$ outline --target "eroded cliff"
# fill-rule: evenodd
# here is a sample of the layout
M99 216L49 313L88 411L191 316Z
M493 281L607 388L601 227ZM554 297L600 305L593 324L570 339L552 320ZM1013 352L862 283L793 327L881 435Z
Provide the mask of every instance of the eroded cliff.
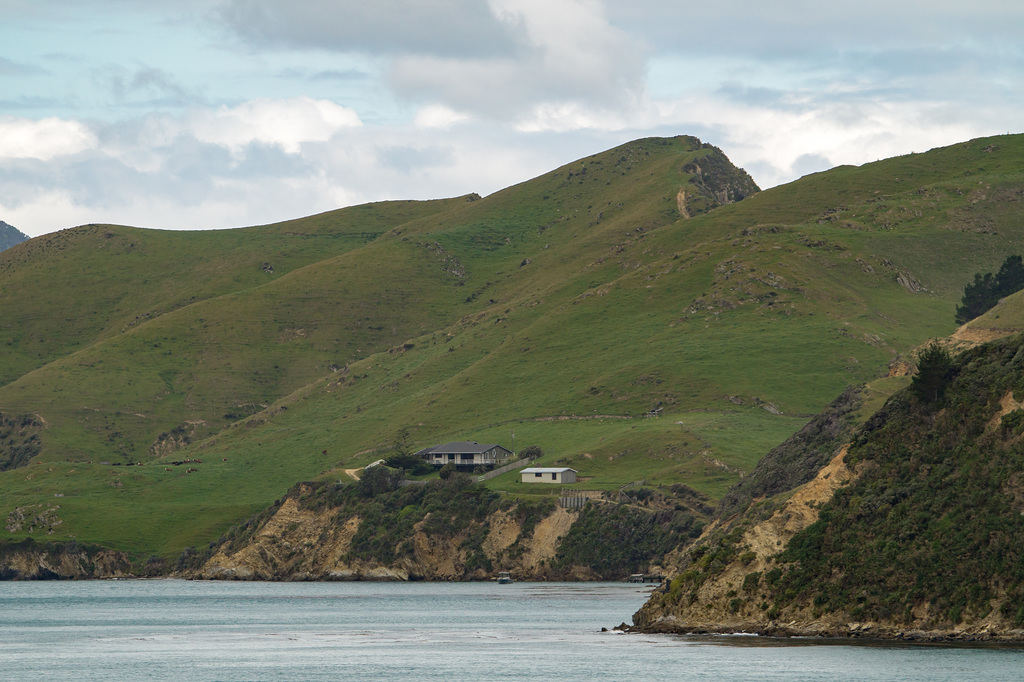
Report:
M369 530L367 523L387 524L389 519L366 520L367 513L342 505L311 509L308 504L313 489L307 487L286 498L270 517L243 543L223 542L198 568L182 571L183 576L206 579L318 580L382 579L387 580L475 580L490 578L498 570L509 570L519 579L543 579L552 574L550 566L562 537L570 530L579 513L548 505L543 509L524 509L517 505L491 510L481 515L473 514L461 524L450 509L428 510L411 525L409 534L395 537L396 547L373 547L374 541L388 534L384 528ZM352 545L362 528L364 543Z
M124 578L140 572L138 568L134 568L127 553L97 547L81 545L75 542L57 543L47 543L28 540L0 546L0 580L43 580L68 579Z
M190 550L177 562L177 576L206 579L285 580L479 580L492 578L500 571L510 571L515 578L531 580L572 579L577 580L620 579L634 572L660 571L665 553L692 540L702 527L698 512L594 500L581 510L560 508L551 497L529 502L501 496L458 476L450 480L405 487L368 483L331 485L320 483L301 484L265 512L236 528L202 552ZM621 536L630 538L628 547L608 548Z
M896 394L858 430L811 482L768 499L757 499L740 515L713 523L693 547L681 553L670 579L633 618L637 630L668 632L753 632L775 635L845 636L918 640L991 640L1024 641L1024 503L1024 337L1016 336L973 348L919 370L909 388Z

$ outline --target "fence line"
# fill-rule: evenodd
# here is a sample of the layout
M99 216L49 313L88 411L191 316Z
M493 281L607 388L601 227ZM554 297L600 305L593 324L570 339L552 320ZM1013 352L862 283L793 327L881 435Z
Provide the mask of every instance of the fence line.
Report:
M562 489L559 494L558 501L559 506L568 509L581 509L592 499L601 500L604 496L604 491Z
M516 469L523 468L536 458L525 458L492 470L482 475L478 476L477 481L481 482Z

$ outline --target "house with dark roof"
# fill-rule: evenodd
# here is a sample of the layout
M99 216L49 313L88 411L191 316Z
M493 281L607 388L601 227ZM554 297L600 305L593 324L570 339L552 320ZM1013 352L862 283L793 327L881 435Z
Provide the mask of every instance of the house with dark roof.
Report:
M449 463L453 463L458 467L464 467L469 468L478 466L493 467L500 461L506 459L512 455L511 451L498 444L481 444L476 442L456 441L419 450L415 455L423 458L431 464L442 466Z

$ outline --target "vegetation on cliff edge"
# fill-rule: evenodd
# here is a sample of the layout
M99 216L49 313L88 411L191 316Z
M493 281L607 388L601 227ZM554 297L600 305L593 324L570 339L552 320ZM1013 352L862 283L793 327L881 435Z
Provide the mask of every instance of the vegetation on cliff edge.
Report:
M783 615L788 607L812 603L815 613L846 612L852 619L910 623L922 609L937 623L954 624L987 616L995 607L1017 627L1024 625L1024 410L1018 400L1024 399L1024 337L1018 336L967 351L955 360L940 399L926 402L909 390L899 393L867 423L846 456L847 463L860 472L858 479L821 508L819 520L794 537L765 577L765 598Z

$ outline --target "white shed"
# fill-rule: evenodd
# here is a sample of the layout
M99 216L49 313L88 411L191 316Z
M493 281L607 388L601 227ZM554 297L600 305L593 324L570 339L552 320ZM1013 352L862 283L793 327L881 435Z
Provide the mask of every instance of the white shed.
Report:
M521 481L525 483L544 483L565 484L576 483L577 471L571 468L565 467L529 467L521 470Z

